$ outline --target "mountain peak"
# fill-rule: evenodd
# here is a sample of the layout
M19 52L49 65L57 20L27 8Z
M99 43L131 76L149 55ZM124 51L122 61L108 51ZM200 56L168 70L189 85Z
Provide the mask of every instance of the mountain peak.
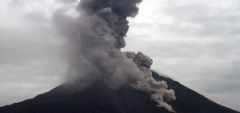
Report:
M0 107L0 113L170 113L163 108L157 107L157 103L151 100L148 95L141 91L135 89L130 86L123 86L117 90L113 90L104 83L99 81L81 90L73 86L68 84L64 84L55 88L48 92L37 96L35 98L11 105ZM178 113L240 113L226 107L219 105L199 94L171 79L161 76L160 77L157 73L153 72L154 79L159 80L163 80L167 82L170 88L176 91L177 100L170 102L174 109Z

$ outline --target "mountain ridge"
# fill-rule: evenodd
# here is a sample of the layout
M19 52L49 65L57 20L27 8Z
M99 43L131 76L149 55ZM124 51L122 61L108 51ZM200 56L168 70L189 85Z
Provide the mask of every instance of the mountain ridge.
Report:
M164 109L156 106L157 104L148 97L150 96L129 86L124 86L117 90L113 90L107 86L102 82L97 82L92 85L80 91L73 86L65 84L59 86L53 89L46 93L41 94L32 99L26 100L22 102L2 107L0 107L0 113L171 113ZM223 106L216 103L212 101L192 90L182 85L178 82L166 77L161 76L153 71L153 78L157 80L163 80L167 82L170 88L175 90L177 99L176 101L171 101L169 102L177 113L239 113L239 112Z

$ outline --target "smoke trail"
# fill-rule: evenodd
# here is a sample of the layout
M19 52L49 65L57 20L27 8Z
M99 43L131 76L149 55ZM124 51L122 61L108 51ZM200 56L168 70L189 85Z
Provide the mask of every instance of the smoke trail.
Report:
M141 2L141 0L81 0L77 7L77 10L79 14L78 18L74 18L64 15L60 12L56 13L55 17L55 21L58 26L65 37L67 37L70 47L69 51L70 51L69 61L71 66L70 71L74 79L78 79L82 85L88 85L95 81L99 80L103 81L113 88L118 88L124 85L130 85L137 89L149 94L154 101L158 103L158 106L165 108L170 111L173 111L172 107L165 102L164 98L172 99L176 99L175 95L173 90L169 90L166 82L162 81L157 81L152 78L151 66L153 61L142 53L126 52L122 52L121 48L125 47L125 42L124 37L125 37L129 27L128 24L127 17L135 17L138 12L137 4Z

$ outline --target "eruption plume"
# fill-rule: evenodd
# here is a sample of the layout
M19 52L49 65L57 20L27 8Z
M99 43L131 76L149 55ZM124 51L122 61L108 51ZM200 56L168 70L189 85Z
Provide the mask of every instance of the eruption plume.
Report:
M76 18L64 15L60 12L56 13L55 18L54 18L57 26L66 38L70 46L69 48L70 54L69 58L70 66L70 73L74 79L78 79L80 86L89 85L95 81L104 81L110 88L116 89L124 85L129 85L150 95L153 100L160 106L170 111L173 111L172 107L165 102L165 99L171 99L175 100L176 98L173 90L169 90L166 82L162 81L157 81L153 79L152 75L151 66L153 62L152 59L140 52L136 53L132 52L122 52L121 48L125 47L126 44L124 38L125 37L129 27L127 17L134 17L138 14L138 9L137 5L142 1L140 0L81 0L76 9L80 15Z

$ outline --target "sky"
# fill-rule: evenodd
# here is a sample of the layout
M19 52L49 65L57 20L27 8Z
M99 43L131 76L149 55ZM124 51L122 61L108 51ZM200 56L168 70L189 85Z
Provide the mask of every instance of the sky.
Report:
M162 73L213 100L218 103L240 111L240 105L239 101L240 95L240 30L240 10L240 0L149 0L145 0L139 5L140 9L139 14L136 18L129 18L130 24L130 29L126 38L127 46L124 50L131 51L141 51L154 59L153 69L158 72ZM62 83L67 72L67 66L64 60L66 56L64 53L65 43L64 39L57 32L52 20L53 14L59 10L73 7L77 2L74 0L5 0L0 2L0 96L0 106L17 102L34 97L38 94L46 92ZM74 15L74 10L68 12Z

